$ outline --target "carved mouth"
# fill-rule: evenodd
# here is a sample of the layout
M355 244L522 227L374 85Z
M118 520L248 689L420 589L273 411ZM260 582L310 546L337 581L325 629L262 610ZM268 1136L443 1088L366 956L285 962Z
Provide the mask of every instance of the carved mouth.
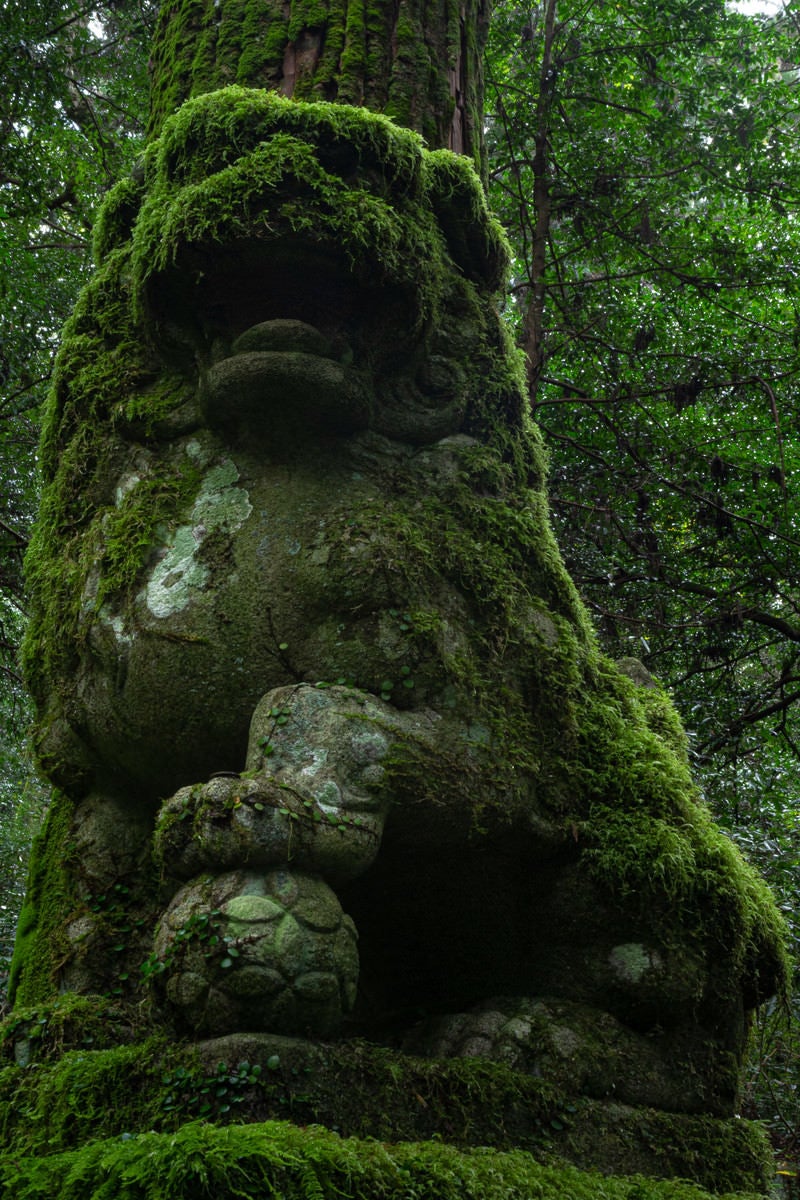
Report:
M330 346L330 357L341 359L349 347L358 366L370 361L376 344L387 340L380 335L387 328L412 331L418 324L415 297L377 285L367 274L356 272L344 256L332 249L294 239L183 248L170 268L149 277L144 298L159 349L169 358L208 365L237 353L233 348L249 330L283 320L298 322L315 329ZM321 343L287 347L282 352L307 352L323 357Z
M240 440L255 437L290 446L308 434L337 435L354 433L374 424L376 395L381 392L381 380L407 374L416 357L421 335L416 292L379 285L333 249L294 239L232 243L226 246L184 247L171 267L150 278L144 298L153 335L161 355L182 373L196 381L204 423Z

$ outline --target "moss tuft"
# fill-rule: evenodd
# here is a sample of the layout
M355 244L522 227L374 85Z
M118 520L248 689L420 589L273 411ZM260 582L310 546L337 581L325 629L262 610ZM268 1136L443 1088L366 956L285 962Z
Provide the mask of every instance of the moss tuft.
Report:
M261 1125L220 1128L200 1123L187 1124L173 1134L143 1133L92 1143L70 1153L4 1163L0 1168L2 1196L19 1200L49 1200L55 1194L62 1200L195 1200L202 1195L217 1200L238 1200L258 1196L279 1196L287 1200L377 1200L415 1200L421 1196L443 1200L598 1200L710 1200L709 1193L686 1181L661 1182L641 1177L614 1178L565 1166L542 1166L524 1152L460 1151L438 1143L387 1145L346 1139L314 1127L303 1129L272 1122ZM753 1193L724 1191L717 1200L755 1200Z
M74 806L64 795L57 794L51 805L42 831L35 840L32 848L25 900L19 917L14 952L10 972L8 991L11 1002L23 1007L52 1000L57 994L57 970L68 949L64 917L74 907L74 881L69 872L71 823Z
M23 1066L57 1059L67 1050L76 1046L93 1051L113 1047L132 1040L142 1025L141 1013L131 1007L98 995L80 995L65 992L49 1004L28 1008L18 1004L13 1014L0 1025L0 1057Z
M348 1198L475 1197L608 1197L629 1200L704 1200L709 1191L731 1193L739 1187L758 1194L769 1178L770 1152L761 1128L741 1121L679 1116L585 1100L571 1103L541 1082L497 1064L475 1061L427 1062L361 1044L326 1045L250 1035L189 1047L156 1038L110 1050L70 1049L51 1062L0 1070L1 1197L40 1197L48 1184L59 1200L127 1197L190 1200L198 1196L300 1195L309 1164L316 1164L323 1196ZM662 1183L636 1175L643 1163L653 1164L653 1174L677 1175L697 1181ZM604 1163L605 1176L579 1169L586 1160ZM442 1126L448 1128L448 1145L430 1136ZM249 1059L229 1058L238 1049Z

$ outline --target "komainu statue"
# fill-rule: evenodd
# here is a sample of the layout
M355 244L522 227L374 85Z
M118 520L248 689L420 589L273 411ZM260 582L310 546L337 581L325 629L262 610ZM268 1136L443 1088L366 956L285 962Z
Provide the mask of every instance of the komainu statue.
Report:
M690 779L683 731L665 693L642 671L627 673L602 657L548 526L542 445L526 410L523 375L493 302L506 274L507 248L470 162L369 111L233 85L187 100L150 144L140 174L113 189L97 227L97 268L65 333L43 443L44 496L29 565L33 612L25 665L37 706L36 749L57 794L35 854L12 974L18 1012L76 994L137 1012L124 1030L165 1029L217 1061L241 1038L251 1056L373 1047L402 1062L485 1060L510 1078L530 1078L619 1122L637 1108L732 1125L749 1014L784 978L780 925L767 891L712 822ZM583 1159L608 1167L601 1141ZM31 1053L18 1022L17 1056ZM362 1112L355 1131L376 1132Z

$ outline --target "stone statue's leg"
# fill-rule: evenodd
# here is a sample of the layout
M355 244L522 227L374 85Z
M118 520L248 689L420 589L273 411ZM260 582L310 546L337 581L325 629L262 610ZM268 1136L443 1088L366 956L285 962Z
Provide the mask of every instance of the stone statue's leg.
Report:
M609 1013L589 1005L554 997L525 998L502 996L488 999L470 1012L441 1016L425 1021L409 1032L404 1047L408 1052L434 1058L484 1058L542 1079L558 1088L597 1100L612 1099L624 1105L643 1106L681 1113L712 1112L719 1117L732 1114L736 1098L737 1074L733 1056L720 1056L696 1025L666 1031L657 1028L646 1033L630 1027Z

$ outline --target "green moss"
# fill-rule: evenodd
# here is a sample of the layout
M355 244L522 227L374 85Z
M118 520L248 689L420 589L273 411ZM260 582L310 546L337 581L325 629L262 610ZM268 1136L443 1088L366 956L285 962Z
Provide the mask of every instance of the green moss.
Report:
M182 405L192 400L193 393L185 378L166 372L149 386L125 396L123 402L117 409L117 415L132 425L133 431L146 438L156 434L159 424Z
M419 139L377 115L336 105L293 103L273 94L230 88L187 104L165 127L134 239L134 267L139 313L147 311L142 298L149 279L192 249L239 238L272 241L285 234L337 247L358 270L368 251L373 283L405 284L418 298L418 321L437 315L443 278L443 247L421 178L423 156ZM355 187L327 165L346 149L349 176L359 170L366 182L379 171L382 178L374 194L367 185ZM505 263L505 244L498 230L484 218L485 236L492 243L493 287L498 281L497 262ZM474 206L479 205L480 186L473 176Z
M324 38L318 63L313 78L313 95L303 95L302 90L297 94L297 99L317 99L331 101L336 99L338 88L338 80L341 58L345 43L345 31L347 14L350 6L347 0L329 0L328 8L329 12L328 26Z
M0 1140L7 1172L4 1183L50 1180L68 1169L85 1185L100 1186L85 1169L101 1145L109 1197L119 1200L126 1173L117 1176L112 1148L135 1147L161 1167L161 1147L172 1146L187 1200L197 1195L180 1173L189 1168L180 1148L192 1145L192 1169L208 1175L209 1196L227 1195L225 1179L215 1177L216 1147L229 1145L241 1161L248 1146L260 1145L265 1157L262 1165L277 1194L292 1195L293 1179L281 1175L271 1152L284 1143L311 1146L329 1162L331 1196L395 1195L388 1183L371 1172L374 1149L400 1167L397 1195L487 1195L479 1189L497 1185L499 1198L536 1195L542 1181L565 1182L571 1187L633 1187L634 1180L609 1180L608 1175L633 1175L645 1163L654 1163L653 1172L693 1179L697 1185L635 1180L644 1191L619 1191L620 1197L700 1197L702 1186L719 1193L739 1187L759 1192L769 1179L770 1153L761 1128L743 1121L679 1116L589 1100L570 1101L538 1080L480 1060L426 1061L356 1043L329 1045L247 1034L197 1048L155 1038L110 1050L70 1049L52 1061L0 1070ZM241 1175L242 1197L262 1196L265 1178ZM574 1169L586 1161L602 1162L606 1176ZM526 1170L519 1180L503 1172L506 1161ZM348 1171L339 1175L335 1155L345 1153ZM186 1124L200 1114L216 1124ZM437 1159L450 1167L428 1175ZM275 1117L291 1117L293 1125L275 1123ZM162 1195L145 1190L130 1195Z
M217 1200L275 1195L290 1200L314 1197L318 1200L415 1200L421 1196L445 1200L512 1200L535 1197L539 1200L677 1200L707 1200L709 1194L689 1183L656 1181L642 1178L611 1178L565 1166L543 1167L523 1152L460 1151L435 1143L391 1146L354 1141L314 1128L300 1130L287 1124L271 1124L223 1128L193 1123L168 1136L151 1133L92 1143L73 1153L6 1163L0 1167L2 1194L20 1200L48 1200L57 1193L61 1200L194 1200L200 1196L212 1196ZM726 1191L719 1200L746 1200L746 1193Z
M29 585L42 600L39 621L31 624L23 650L23 662L30 688L40 696L47 680L70 670L82 648L81 623L85 613L98 611L109 597L123 595L133 586L155 542L158 529L177 513L182 502L197 489L198 471L188 462L177 462L169 473L136 481L123 496L115 496L111 489L113 452L100 427L87 422L84 436L74 439L60 461L53 488L43 499L26 566ZM95 478L84 494L78 492L88 462L96 464ZM164 410L176 402L176 392L166 387L162 393ZM148 420L156 420L158 411L148 413Z
M288 22L284 6L274 0L263 0L260 4L248 2L242 21L242 51L238 61L234 82L242 85L265 87L274 86L283 63L283 58L288 37Z
M99 212L93 228L93 261L98 265L104 261L113 250L118 249L129 239L141 199L142 185L140 179L128 178L119 182L109 191Z
M11 966L8 991L11 1002L23 1007L43 1002L57 995L57 970L68 949L64 920L74 903L74 881L69 873L70 847L70 833L73 805L65 796L57 794L51 805L42 831L35 840L32 848L25 900L19 919L14 954Z
M327 23L329 12L326 0L295 0L291 8L291 13L288 28L288 39L293 42L297 40L298 36L305 31L323 28Z
M789 966L785 925L764 882L714 823L692 781L685 753L674 753L674 720L669 721L667 740L651 727L657 709L656 729L664 728L665 698L654 701L651 694L617 673L611 664L598 660L598 686L580 717L581 751L570 770L588 804L575 814L587 843L583 858L593 875L625 901L636 896L644 909L655 904L657 912L664 904L681 913L686 932L709 939L732 954L732 966L748 979L748 1004L767 998L767 978L780 987L787 986Z
M639 689L638 699L644 711L646 722L651 731L668 744L682 762L688 762L688 738L677 711L668 696L660 687Z
M9 998L14 1007L14 1022L35 1023L37 1040L52 1036L61 1045L65 1027L81 1024L81 999L63 989L63 969L88 953L91 970L101 989L118 996L135 992L140 980L120 966L122 948L129 951L137 964L146 956L159 888L148 858L131 868L130 886L124 882L108 883L108 894L92 895L87 887L85 868L76 847L76 804L60 792L56 792L43 829L32 848L25 902L19 920L9 982ZM88 948L82 946L81 929L91 932ZM108 1024L119 1030L124 1021L113 1015ZM55 1003L53 1013L32 1012ZM87 1028L93 1024L90 1013L85 1019ZM77 946L70 938L70 931L78 938Z
M102 530L102 550L98 557L101 563L101 576L95 601L96 607L100 608L107 598L128 590L134 584L154 544L158 528L179 512L181 503L196 492L200 472L189 464L182 464L173 478L146 478L137 482L125 495L114 510L108 512Z
M483 188L476 186L477 178L468 160L445 151L434 151L425 156L425 169L429 178L429 188L437 216L446 233L452 250L459 261L468 264L468 272L473 279L486 281L492 290L498 289L503 285L507 255L505 234L496 218L489 212Z
M70 992L60 995L50 1003L27 1008L17 1004L13 1014L0 1025L0 1057L27 1068L31 1063L56 1060L67 1050L76 1046L94 1051L118 1046L131 1041L142 1025L141 1010L95 995L78 995Z
M52 1064L35 1063L27 1067L6 1067L0 1074L0 1137L4 1146L16 1154L39 1154L65 1150L113 1133L151 1128L165 1115L163 1075L174 1061L176 1065L180 1062L162 1037L106 1050L94 1050L87 1047L62 1053ZM174 1117L167 1125L175 1127Z
M81 294L72 317L65 327L54 374L53 385L44 414L41 454L43 475L49 479L61 470L65 474L80 472L82 485L79 494L70 495L71 507L66 516L70 525L78 524L91 510L92 488L101 465L100 431L91 428L90 421L102 428L122 395L137 390L150 376L146 352L131 323L128 295L127 249L113 251L94 278Z
M152 362L130 315L128 245L111 251L82 295L64 332L43 423L41 461L46 483L26 562L27 584L37 600L37 617L29 627L21 655L28 683L35 696L41 697L50 679L72 671L80 650L79 622L86 603L99 607L110 591L129 587L146 558L158 524L170 517L196 481L196 472L182 462L157 479L142 480L124 496L117 495L121 454L114 426L117 420L140 422L141 435L187 399L186 382L162 371L156 379ZM112 194L108 202L112 217L108 228L101 223L101 243L115 240L120 197ZM89 578L103 558L109 575L91 599Z

